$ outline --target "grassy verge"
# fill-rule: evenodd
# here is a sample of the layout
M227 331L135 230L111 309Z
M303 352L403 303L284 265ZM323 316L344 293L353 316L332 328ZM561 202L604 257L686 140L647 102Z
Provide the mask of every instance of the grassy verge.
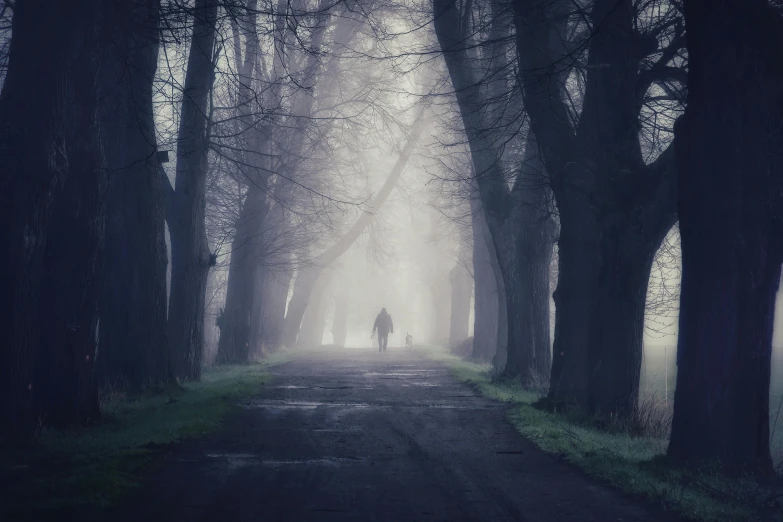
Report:
M108 396L102 400L103 419L95 426L64 431L44 430L31 447L21 450L4 450L0 455L0 482L7 484L0 493L0 518L5 520L24 515L26 519L37 519L36 513L83 507L100 507L113 504L138 484L143 471L153 464L161 451L178 442L202 436L218 428L224 418L235 406L235 398L255 393L269 379L268 366L285 362L287 356L282 354L262 363L245 366L227 366L206 369L201 382L189 384L166 393L128 400L120 396Z
M629 494L642 497L678 513L688 519L700 521L726 521L783 520L783 513L771 485L759 483L749 478L729 479L714 473L702 472L688 472L670 467L663 460L668 440L661 438L639 437L621 433L608 433L597 429L586 422L561 414L546 412L532 406L540 395L520 388L519 384L493 379L490 366L470 363L436 348L426 348L428 357L443 362L457 379L470 384L485 396L510 404L509 418L518 431L541 449L555 455L580 468L589 475L614 486Z

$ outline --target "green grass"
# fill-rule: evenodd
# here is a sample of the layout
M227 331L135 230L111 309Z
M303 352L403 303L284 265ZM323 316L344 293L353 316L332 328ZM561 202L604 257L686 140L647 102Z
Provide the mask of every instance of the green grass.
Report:
M773 496L772 489L749 478L731 479L716 474L689 472L669 467L663 460L668 441L661 438L640 437L602 431L582 420L567 415L547 412L532 406L541 395L523 389L516 383L493 379L491 366L471 363L436 348L424 348L429 358L443 362L457 379L470 384L483 395L510 404L509 419L520 433L544 451L555 455L580 468L590 476L612 485L629 494L647 499L692 520L713 521L783 520L779 507L771 508L769 498Z
M142 473L156 462L161 450L181 441L203 436L217 429L226 415L232 411L238 397L255 394L270 377L267 369L270 365L285 362L290 355L275 355L262 363L244 366L225 366L206 369L201 382L188 384L181 389L173 389L167 393L127 400L118 395L103 397L102 402L103 420L94 426L64 431L44 430L32 446L23 450L5 450L0 455L0 477L5 476L7 485L0 494L0 520L24 513L49 511L77 506L99 507L112 505L138 485Z

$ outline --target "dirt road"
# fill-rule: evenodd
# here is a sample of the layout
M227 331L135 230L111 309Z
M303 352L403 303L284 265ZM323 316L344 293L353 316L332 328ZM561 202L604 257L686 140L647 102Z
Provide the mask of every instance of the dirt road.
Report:
M402 521L658 521L671 519L655 509L591 481L576 470L535 449L505 420L505 406L477 396L472 390L452 379L443 365L397 348L382 354L369 350L335 350L328 356L321 354L273 368L274 379L255 397L242 403L242 408L219 433L204 440L183 444L166 457L166 462L112 519L132 521Z

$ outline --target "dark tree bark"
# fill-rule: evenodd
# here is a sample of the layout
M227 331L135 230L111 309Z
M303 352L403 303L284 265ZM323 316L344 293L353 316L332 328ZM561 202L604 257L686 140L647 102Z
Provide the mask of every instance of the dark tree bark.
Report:
M763 0L715 2L687 0L685 6L689 63L687 110L675 130L679 185L679 212L683 262L674 414L668 456L676 462L698 466L718 464L728 471L772 473L769 443L769 391L771 346L775 301L783 258L781 238L783 145L778 131L783 114L783 42L781 36L783 22Z
M98 3L90 2L71 3L23 0L15 2L8 70L0 101L0 198L0 249L0 314L3 335L0 353L0 433L7 439L29 436L41 418L59 424L81 423L99 415L94 374L97 296L100 273L99 252L103 237L103 211L105 192L105 172L99 140L96 81L99 66ZM48 254L64 257L44 260ZM55 315L41 316L50 311Z
M237 110L242 127L241 141L244 149L239 153L243 172L249 179L248 190L237 222L231 250L226 299L216 362L220 364L237 364L247 362L250 353L256 349L254 339L259 335L260 301L255 298L255 291L263 287L263 278L259 273L259 264L263 251L263 231L271 203L267 193L270 185L271 169L264 167L267 144L259 123L253 120L252 114L260 110L254 105L259 103L253 83L254 71L259 60L259 42L256 32L257 0L251 0L247 6L246 22L243 26L246 32L244 54L242 58L241 36L238 23L234 23L234 33L236 61L235 67L238 72L239 89ZM276 82L272 91L276 94L280 91ZM275 95L271 104L280 103ZM284 17L284 13L278 16L278 20ZM258 314L254 315L254 306Z
M550 178L560 217L558 286L555 293L556 315L555 338L549 397L553 402L567 402L586 407L591 413L629 415L637 403L644 314L644 304L651 260L661 241L676 220L676 173L670 152L664 154L653 164L645 165L639 143L639 112L646 89L639 68L641 58L656 50L657 41L634 33L632 0L596 0L590 14L595 32L589 41L588 76L579 124L572 128L561 94L561 84L567 69L568 51L562 43L563 8L569 3L534 0L514 1L517 47L525 104Z
M524 225L535 226L532 212L541 212L548 208L547 201L538 201L536 205L519 204L523 200L527 202L539 194L530 190L530 184L522 174L518 175L513 187L509 189L502 167L497 134L485 128L485 116L491 107L482 94L482 86L474 69L466 24L462 23L455 3L448 0L434 0L435 28L452 82L472 155L482 207L497 258L505 295L507 327L507 350L496 353L495 365L509 376L520 380L525 386L540 382L540 371L550 356L549 336L531 335L526 333L549 331L548 299L536 299L532 306L546 305L546 310L526 314L520 300L530 298L515 294L521 290L522 275L547 279L535 283L535 288L548 288L549 271L531 270L521 273L519 263L532 262L532 257L520 258L527 253L518 248ZM550 254L536 253L544 258L551 256L552 242L540 246L549 250ZM496 71L499 65L494 58L489 65L491 71ZM527 321L545 319L545 323L533 325ZM526 149L531 151L535 148L529 144Z
M41 293L36 321L39 347L36 359L34 383L39 384L35 397L38 402L38 416L49 425L66 426L97 420L99 409L95 364L97 351L99 304L103 267L104 218L107 188L106 172L101 151L97 97L94 89L98 71L86 69L80 72L86 76L73 82L74 102L67 121L74 127L68 134L77 138L67 145L69 172L62 191L55 197L42 269Z
M486 226L480 204L477 200L478 194L471 198L473 241L474 312L474 337L472 358L483 361L491 361L498 350L499 328L499 312L501 297L498 291L490 250L494 248L485 230Z
M450 271L451 295L450 320L449 333L449 345L452 347L456 346L466 340L469 335L469 328L470 308L472 292L472 283L468 269L462 263L458 261L457 265Z
M507 375L530 375L531 383L537 387L546 386L551 365L549 272L554 241L554 224L548 208L549 194L548 182L535 140L529 135L521 169L516 182L525 186L518 193L520 199L512 215L516 225L513 263L507 270L510 281L507 285L506 294L509 339L515 339L518 344L529 348L508 351L505 369Z
M601 263L598 278L599 295L592 319L598 325L593 327L588 361L589 373L589 394L588 411L598 414L631 414L636 408L639 396L639 384L643 351L644 321L648 284L655 253L675 221L675 214L670 205L672 199L671 188L675 174L675 164L671 158L674 152L671 147L649 170L650 174L667 180L656 189L650 186L645 200L636 199L633 216L643 229L628 226L629 215L623 211L605 210L601 218L601 237L598 243ZM614 200L630 199L627 195ZM667 172L655 172L665 168Z
M209 96L214 80L213 50L215 43L218 0L196 0L193 18L193 31L185 80L178 135L177 170L173 201L173 218L170 223L172 273L168 315L168 334L173 375L181 380L196 380L200 378L204 344L204 310L206 285L209 268L214 262L208 246L205 228L205 196L209 146Z
M152 84L158 61L160 0L134 0L130 2L106 2L106 19L114 22L104 37L108 44L106 65L102 68L101 87L103 135L109 174L109 196L106 223L105 271L100 310L100 355L97 366L105 383L125 385L131 391L139 391L146 386L164 384L169 377L166 335L166 280L167 258L165 239L165 212L157 152L152 103Z
M251 189L244 202L232 244L231 258L228 277L226 301L216 363L221 364L239 364L247 362L251 349L251 334L253 319L253 303L256 290L263 286L262 277L258 276L260 259L263 251L262 244L264 222L270 208L270 203L266 192L259 189Z

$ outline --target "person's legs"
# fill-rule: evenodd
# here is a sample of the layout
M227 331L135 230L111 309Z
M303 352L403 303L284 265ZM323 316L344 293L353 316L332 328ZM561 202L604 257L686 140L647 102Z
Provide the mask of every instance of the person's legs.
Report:
M383 348L382 336L379 334L378 336L379 352L381 352Z
M388 339L388 334L384 336L383 336L382 340L383 350L386 351Z

